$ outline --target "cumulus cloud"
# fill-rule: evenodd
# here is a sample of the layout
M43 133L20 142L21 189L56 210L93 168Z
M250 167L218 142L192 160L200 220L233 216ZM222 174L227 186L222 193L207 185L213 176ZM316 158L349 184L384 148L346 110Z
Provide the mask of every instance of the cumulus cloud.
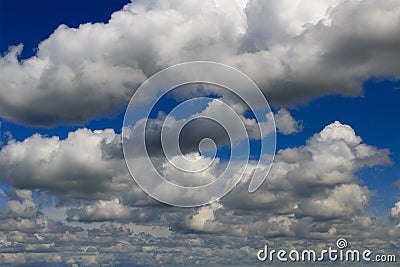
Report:
M363 81L373 76L399 77L399 29L398 20L400 13L399 7L395 1L368 0L355 2L338 0L313 2L301 0L275 3L256 0L182 2L175 0L163 1L136 1L115 12L107 23L85 23L74 29L62 24L45 40L40 43L36 55L24 60L17 59L23 45L13 46L0 60L0 117L24 124L48 126L65 123L74 124L85 122L97 116L116 112L124 106L138 84L158 70L173 64L193 60L212 60L232 65L250 76L260 86L267 97L274 105L292 105L311 97L335 93L354 96L361 93Z
M132 95L132 90L138 86L145 79L143 74L139 71L119 64L114 66L97 60L93 61L88 59L67 62L58 60L50 55L43 56L39 55L21 62L16 59L22 50L22 45L12 47L5 57L0 58L0 84L3 93L0 98L0 113L3 118L25 124L39 126L47 126L63 124L80 124L100 115L109 115L117 113L129 100ZM64 26L59 26L60 31L68 30L75 31ZM75 45L79 45L79 41L75 39Z
M286 135L298 132L302 130L302 122L300 121L296 121L286 109L280 109L274 116L277 129L279 132Z
M132 131L141 126L146 130L146 147L149 154L154 156L163 154L166 150L171 156L176 155L198 152L200 141L206 138L212 139L217 148L229 145L233 147L239 144L241 141L250 139L257 140L263 139L267 137L271 137L275 130L275 124L277 131L286 135L298 132L302 130L301 121L297 121L287 110L281 109L275 113L270 112L264 115L263 121L258 121L254 118L246 118L245 113L246 109L237 104L235 108L237 113L227 114L225 105L231 105L231 102L226 102L214 99L208 103L205 109L183 119L178 119L171 115L167 116L162 113L155 119L141 119L131 128L126 127L124 131L126 138L124 142L128 143L132 146L136 146L134 141L141 140L141 131ZM179 146L180 150L177 149L177 136L179 136ZM231 122L235 120L240 120L235 125Z
M331 219L338 218L348 218L357 215L363 215L367 204L370 192L367 187L361 187L355 184L346 184L338 186L331 190L327 190L310 198L302 200L294 211L297 217L309 216L315 219L323 219L327 218Z
M44 241L40 234L53 233L61 233L67 231L79 231L79 227L69 227L60 222L53 221L43 214L38 205L33 198L31 190L12 189L8 194L9 199L0 213L1 222L0 223L0 231L7 233L7 237L4 242L0 242L0 248L2 247L1 243L7 247L11 247L17 243L24 243L33 244L37 241ZM31 250L35 250L38 248L34 248Z
M222 205L217 202L215 202L211 204L200 208L197 212L197 213L193 215L187 223L188 223L188 227L193 230L203 232L216 232L221 231L221 230L223 226L222 224L215 220L215 211L222 207Z
M0 163L7 176L2 171L3 179L16 180L16 186L34 188L79 201L68 202L64 201L57 205L66 205L68 219L58 223L46 216L46 210L35 203L30 190L17 189L14 193L4 195L9 198L1 215L0 232L0 251L7 251L7 259L2 256L1 260L11 263L25 260L11 255L24 249L26 261L51 265L60 262L85 265L108 263L113 260L151 265L165 264L178 265L192 265L198 261L206 265L244 263L251 265L255 263L255 253L267 238L269 245L300 248L314 246L325 247L340 236L347 236L352 245L391 251L399 243L387 241L399 236L396 211L397 203L389 213L395 223L386 223L367 215L365 211L371 192L366 186L361 185L356 173L362 168L390 163L389 151L364 144L361 139L350 126L334 122L315 134L302 146L279 150L269 177L259 190L250 194L248 190L248 178L252 168L248 169L242 182L227 196L209 205L197 208L175 208L148 201L140 188L131 183L126 183L116 177L125 177L119 172L111 171L101 178L109 185L105 191L94 183L83 191L79 183L65 191L54 186L59 170L76 169L75 174L86 179L85 173L115 168L123 163L120 152L120 137L111 130L95 131L81 129L72 133L64 140L36 135L21 142L12 141L0 151ZM19 182L19 169L29 168L35 183ZM48 177L34 168L38 165L51 170L54 176ZM68 184L61 175L61 184ZM39 252L46 261L38 257ZM84 147L76 149L78 144Z
M13 217L24 218L35 218L38 214L38 205L34 201L32 197L32 190L15 190L15 194L16 198L15 200L10 200L6 202L3 212L1 213L2 217L8 217L15 218Z
M182 228L195 232L201 232L239 236L300 237L308 240L319 239L333 240L341 235L351 235L355 239L371 237L378 238L375 234L364 230L381 228L390 229L389 225L380 225L372 218L365 215L366 208L372 192L365 186L361 185L356 173L363 168L391 163L388 149L380 149L364 144L351 127L335 121L310 138L304 146L290 148L279 150L269 176L262 186L256 192L249 194L247 190L248 186L247 174L233 190L218 203L201 208L186 216L185 224L179 224L178 229ZM347 228L347 224L356 226ZM391 238L388 236L380 238Z
M104 221L117 220L121 221L130 219L132 215L132 212L130 208L120 203L120 201L118 198L114 198L113 200L107 201L100 200L91 205L88 205L80 209L78 216L78 220L87 222L94 221Z
M241 183L231 193L222 199L222 204L230 208L259 210L266 209L270 212L281 214L290 214L297 206L297 215L318 217L318 214L309 212L320 204L320 210L326 210L329 204L333 208L320 216L336 217L341 215L334 209L334 205L340 205L350 191L359 192L358 197L352 196L353 205L350 201L343 203L349 209L340 209L351 214L359 214L367 201L369 192L357 184L356 172L366 166L373 166L391 163L388 149L380 149L364 144L351 127L335 121L310 138L305 146L282 149L278 153L266 183L255 194L249 194L247 189L250 175L255 166L250 163L244 172ZM72 198L107 201L117 193L126 205L145 205L153 203L137 185L133 182L121 156L121 138L111 130L93 131L86 129L80 129L69 134L65 141L55 137L46 137L34 135L21 142L12 141L0 150L0 167L3 171L0 176L3 181L10 183L16 187L28 189L38 188L43 191L47 191L67 200ZM170 165L166 165L166 159L156 157L153 162L158 170L172 180L180 184L193 186L207 183L217 178L220 171L214 164L194 180L183 175ZM196 153L190 153L191 157L197 161L198 167L206 166L210 163L208 159ZM242 172L239 162L233 162L234 169Z
M172 157L171 161L173 164L180 161L181 163L184 162L184 164L180 164L180 166L187 170L205 170L200 172L194 173L183 172L179 170L173 165L169 164L166 160L160 167L162 170L163 177L165 177L174 183L183 186L189 186L189 187L205 185L212 182L216 180L221 173L220 160L217 158L213 160L210 158L202 156L197 153L191 153L184 156L176 156ZM187 161L182 160L184 157L189 160ZM186 167L185 164L191 165Z
M308 209L308 205L313 206L317 202L320 208L317 212L321 212L321 216L327 216L333 218L339 216L335 211L337 206L326 212L327 205L339 205L345 196L348 197L351 190L359 193L351 196L353 203L349 202L346 209L341 209L343 217L359 213L365 205L369 194L366 189L357 184L356 172L366 166L373 166L391 164L388 149L379 149L362 143L362 139L356 135L353 129L349 126L336 121L326 127L320 132L311 137L304 146L283 149L277 152L273 165L267 179L259 190L250 195L246 191L248 181L245 180L223 199L222 203L228 207L245 209L264 210L279 214L291 214L295 208L299 208L298 215L302 209ZM318 218L316 213L311 214Z
M19 188L31 189L36 188L54 193L60 196L85 199L93 199L106 198L109 193L115 191L121 191L131 186L132 181L121 158L112 158L110 147L113 143L118 147L117 136L112 129L95 131L84 129L80 129L75 132L71 132L65 140L61 140L57 137L47 137L36 134L20 142L13 140L0 150L0 168L3 170L0 175L1 180Z
M224 206L223 204L214 202L210 205L202 207L197 210L192 214L187 216L183 225L181 225L184 229L192 231L196 233L223 234L242 237L249 236L257 236L280 237L294 236L294 229L298 222L294 215L279 215L275 216L267 213L263 214L257 214L250 211L236 213L231 209Z

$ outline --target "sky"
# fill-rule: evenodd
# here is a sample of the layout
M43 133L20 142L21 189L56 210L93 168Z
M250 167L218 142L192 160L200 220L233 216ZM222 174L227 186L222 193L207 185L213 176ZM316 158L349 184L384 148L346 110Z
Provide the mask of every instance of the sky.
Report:
M22 2L0 0L0 265L5 266L246 266L265 265L257 260L257 251L267 243L272 248L320 249L334 245L338 238L346 238L352 248L369 249L375 254L396 254L399 261L400 207L400 5L397 1L383 0L344 1L340 0L308 1L212 0L194 1L163 0L145 1L34 1ZM147 119L124 122L125 111L140 115L141 110L130 110L128 103L140 85L157 72L177 64L197 60L218 62L233 67L253 80L270 106L264 106L262 120L255 120L254 110L229 91L206 84L178 88L161 99ZM198 207L180 208L161 203L145 193L132 178L122 151L129 144L134 169L167 199L173 200L183 196L154 182L154 177L142 160L138 135L123 134L123 126L139 126L144 122L150 134L146 142L152 166L171 181L186 186L198 186L217 179L234 151L243 151L241 129L247 132L251 148L249 157L232 160L232 178L242 172L243 162L250 162L232 191L215 202ZM234 144L229 145L225 132L212 122L196 120L188 124L180 136L181 154L159 155L163 148L157 139L165 126L167 145L173 143L174 131L197 115L210 116L222 122ZM253 171L270 169L267 178L254 194L248 191ZM265 137L274 140L276 127L276 149L273 164L266 160L271 153L259 150ZM196 161L187 168L208 168L194 177L171 166L184 162L188 158ZM210 137L216 142L215 160L210 163L210 147L198 152L199 140ZM172 108L200 98L179 112ZM143 97L151 100L152 90L143 90ZM165 85L172 83L172 75L164 77ZM195 200L204 196L188 195L188 199ZM247 94L251 88L239 88ZM253 163L260 158L260 166Z

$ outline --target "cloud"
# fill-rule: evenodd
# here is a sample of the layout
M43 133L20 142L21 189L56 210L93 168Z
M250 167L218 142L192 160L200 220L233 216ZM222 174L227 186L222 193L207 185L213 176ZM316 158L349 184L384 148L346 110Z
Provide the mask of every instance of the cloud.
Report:
M261 188L253 194L246 193L248 181L244 180L229 194L222 200L222 204L230 208L239 209L265 210L279 214L291 214L301 203L309 205L313 201L321 204L317 212L323 212L327 215L331 214L332 218L337 216L334 211L323 211L328 203L323 200L330 197L332 202L337 202L346 195L349 189L353 189L360 194L353 198L356 204L349 203L351 209L350 213L358 212L365 203L365 198L369 194L357 184L356 172L366 166L370 167L380 165L390 164L389 149L379 149L362 143L362 139L356 135L353 129L337 121L328 125L320 132L315 134L307 140L306 145L297 147L283 149L278 151L269 175ZM345 209L342 216L346 216ZM312 214L318 217L316 213Z
M390 224L378 222L372 217L366 216L366 208L372 192L365 186L361 185L360 177L355 176L360 169L379 165L390 164L389 151L385 149L380 149L364 144L351 127L335 121L310 138L304 146L283 149L279 151L270 174L264 183L256 192L249 194L247 190L248 186L248 175L226 196L217 203L190 211L186 216L184 223L178 223L175 227L185 233L203 233L241 237L256 236L275 238L270 240L278 240L283 237L300 238L311 240L334 240L339 236L352 236L353 241L371 239L388 239L395 234L395 230L391 230ZM392 232L384 236L377 234L380 227ZM171 220L179 216L171 216Z
M138 85L158 70L177 63L195 60L209 60L225 63L239 69L255 80L269 100L275 105L294 105L312 97L335 93L353 96L361 95L363 80L383 76L398 79L400 66L397 60L399 56L400 31L398 25L399 7L395 1L385 1L369 0L353 2L345 1L320 1L316 3L300 0L275 3L256 0L228 2L216 1L186 2L171 0L157 3L153 1L137 1L112 14L108 23L85 23L74 29L62 24L45 40L40 43L36 55L24 60L17 59L23 45L13 46L0 60L0 116L8 120L29 125L49 126L61 124L80 124L99 116L115 113L124 107Z
M294 133L301 131L303 127L301 121L296 121L286 109L280 109L275 115L274 117L276 126L279 132L286 135Z
M129 220L132 216L132 212L130 208L121 204L118 198L114 198L113 200L107 201L100 200L91 205L88 205L80 209L78 216L78 220L83 222L100 221L118 220L120 221Z
M0 169L4 170L0 173L0 179L18 188L32 189L39 188L45 191L49 191L57 195L73 198L90 199L108 198L110 192L120 192L131 187L133 182L130 177L124 162L121 158L111 158L114 154L110 151L110 146L119 144L116 140L117 136L113 130L98 130L78 129L76 132L71 132L65 140L61 140L57 137L47 137L36 134L21 142L12 140L0 150Z
M32 197L32 191L28 190L15 190L16 200L10 200L5 203L5 206L1 217L9 217L14 218L12 217L25 218L35 218L38 214L38 205L34 201Z
M217 221L215 219L215 211L222 207L222 205L217 202L215 202L211 204L200 208L190 219L188 223L188 227L196 231L205 232L216 232L220 231L223 227L223 225Z
M266 114L265 121L258 122L253 118L245 118L243 114L238 114L232 117L243 121L234 125L231 124L232 116L226 116L226 113L214 108L213 100L205 110L187 118L177 120L172 116L166 117L160 117L156 119L141 120L135 124L135 127L142 125L146 132L146 145L149 155L154 156L163 155L167 149L169 155L173 156L182 154L187 154L195 152L199 152L199 145L203 139L208 138L212 140L218 149L228 145L231 147L239 145L242 141L251 139L255 140L259 140L272 135L275 129L274 121L279 125L286 124L287 117L283 118L279 115L275 119L272 112ZM134 143L140 141L140 131L133 131L134 129L125 128L124 131L126 137L123 141L132 146L138 146ZM294 133L299 130L299 127L291 129L285 129L286 134ZM299 124L288 112L287 115L293 124ZM178 144L176 140L179 135L179 147L181 151L177 150ZM211 106L212 112L209 111ZM210 150L211 146L206 149ZM208 120L208 116L212 118ZM287 125L284 127L292 127Z
M241 263L249 265L257 264L255 254L267 240L271 247L305 248L334 246L335 240L340 236L346 236L353 247L366 247L375 251L390 252L400 244L395 241L400 232L397 224L396 203L390 212L390 221L379 220L365 213L371 193L358 176L362 168L390 164L389 150L377 148L364 143L351 126L334 121L309 138L303 146L291 147L278 151L271 173L260 189L253 193L248 192L249 175L255 166L250 166L242 180L232 192L217 202L198 208L176 208L151 201L131 180L121 157L121 137L112 130L92 131L84 128L71 133L64 139L34 135L21 142L11 141L0 151L1 180L12 182L17 187L25 188L4 195L8 200L0 217L0 249L4 262L31 262L52 265L66 262L70 264L95 265L112 262L183 266L198 264L208 265ZM59 221L50 218L45 206L54 201L54 195L58 206L67 211L68 219ZM32 192L26 188L38 188L41 204L37 204L32 196ZM24 258L15 256L22 250L26 251ZM164 169L173 177L172 170ZM97 177L95 181L85 181ZM91 187L81 187L89 183Z
M39 126L47 126L63 124L79 124L85 122L102 114L108 115L117 113L129 100L135 87L146 78L137 70L120 65L110 65L100 60L93 61L86 58L79 60L74 56L79 61L71 61L67 62L59 61L52 55L38 55L20 63L16 59L22 50L22 45L11 47L7 55L0 59L1 73L0 84L3 92L0 98L0 113L3 118L24 124ZM58 32L70 31L65 27L60 26ZM39 48L40 54L46 49ZM80 42L75 38L75 45ZM52 51L56 54L61 52Z
M30 241L27 243L43 241L43 238L38 234L55 233L62 233L68 231L79 231L79 227L69 227L60 222L53 221L43 214L39 206L32 197L32 190L27 190L13 189L8 194L9 198L0 214L1 221L0 224L0 232L8 233L6 241L0 242L8 246L10 246L16 243L25 243L25 241ZM24 235L33 235L34 236L27 237ZM37 248L32 249L36 250Z
M297 217L309 216L315 219L321 219L348 218L357 215L363 215L367 204L370 192L367 187L362 187L355 184L347 184L338 186L331 190L327 190L311 198L305 199L299 203L298 207L294 210Z
M282 149L277 153L273 167L264 185L255 194L249 194L247 189L250 175L255 166L250 162L243 175L241 182L220 202L227 207L237 209L266 210L279 214L291 214L296 206L298 216L307 216L318 217L317 213L311 215L309 210L319 203L321 210L325 210L327 205L339 205L346 195L349 188L359 192L359 197L353 197L354 204L348 202L349 214L357 214L364 206L369 193L357 184L356 172L366 166L370 167L391 163L388 149L380 149L364 144L351 127L335 121L310 138L305 146ZM12 141L0 150L0 169L4 170L0 176L2 181L10 183L17 188L28 189L36 188L56 195L65 201L75 199L108 201L117 194L124 205L147 205L155 203L133 182L121 156L120 136L110 129L98 131L80 129L70 133L64 141L54 137L46 137L34 135L21 142ZM196 176L194 181L192 176L186 176L167 163L165 158L153 157L153 163L157 169L171 180L180 184L193 186L207 183L219 176L218 158L207 171ZM198 168L208 165L209 159L196 153L186 154L195 159ZM239 162L233 161L232 168L240 173L243 171ZM337 211L324 211L326 216L338 217ZM141 169L140 155L136 155L138 162L137 168ZM166 189L154 184L154 189L161 191ZM179 156L171 159L180 162ZM174 197L175 192L169 192L170 197ZM149 176L149 182L155 179ZM186 196L193 198L202 196ZM319 202L324 198L326 202Z
M174 165L178 162L182 163L179 166L184 168L186 170L205 170L200 172L194 173L183 172L173 165L168 163L168 161L164 161L164 162L160 167L162 175L168 179L172 182L178 185L191 187L205 185L214 181L218 178L221 172L220 161L217 157L213 161L211 158L202 156L197 153L191 153L186 155L178 156L171 157L171 161ZM184 161L183 159L188 159L188 161Z

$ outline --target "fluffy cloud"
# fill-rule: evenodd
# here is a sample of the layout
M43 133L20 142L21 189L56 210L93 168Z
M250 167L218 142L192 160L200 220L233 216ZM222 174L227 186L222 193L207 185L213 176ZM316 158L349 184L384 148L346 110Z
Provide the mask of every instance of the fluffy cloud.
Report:
M318 217L319 210L326 210L320 216L336 217L359 214L365 205L369 195L368 190L356 184L357 180L355 173L365 166L373 166L391 163L388 149L379 149L362 143L361 139L350 126L336 122L327 126L308 140L305 146L285 149L278 151L273 167L265 184L254 194L248 194L248 178L254 166L249 165L239 185L234 188L233 192L222 199L222 205L237 209L267 210L279 214L290 214L297 207L296 215ZM37 188L57 195L66 201L70 199L102 200L106 201L117 194L126 205L144 205L153 203L132 180L121 156L120 136L112 130L93 131L86 129L80 129L72 133L64 140L54 137L46 137L34 135L21 142L11 141L0 151L0 167L3 171L0 176L3 181L10 183L15 187L29 189ZM218 177L219 168L213 164L193 182L189 176L183 175L170 165L166 165L165 159L155 157L153 162L159 171L177 183L191 186L207 183ZM208 165L209 160L195 153L190 154L200 167ZM351 200L343 202L349 196L349 191L359 192L358 197L353 194ZM318 213L309 213L319 204ZM17 206L15 202L12 207L16 210ZM336 211L338 204L343 207ZM333 207L327 212L327 206ZM97 202L93 207L101 205ZM238 165L236 170L241 170ZM343 211L342 215L337 213Z
M174 166L170 164L166 161L161 166L163 177L165 177L174 183L183 186L187 186L191 187L204 185L216 180L220 174L221 171L219 165L220 162L218 158L213 160L210 158L202 156L197 153L191 153L183 156L175 156L171 158L171 162L181 162L180 167L182 167L186 170L200 170L204 169L204 171L193 173L183 172L179 170ZM183 160L183 158L188 159L188 161ZM189 166L185 166L186 163Z
M20 123L48 126L65 123L73 124L85 122L97 116L116 112L124 106L138 84L158 70L176 63L193 60L212 60L232 65L250 76L260 86L267 97L274 105L291 105L313 96L337 93L354 96L360 94L363 81L372 76L387 76L398 79L400 66L398 61L400 37L398 21L400 10L396 1L367 0L363 1L344 1L338 0L313 2L301 0L275 3L255 0L183 2L175 0L161 1L135 1L112 15L108 23L83 24L77 29L60 25L49 38L40 43L36 55L23 61L17 60L23 46L12 47L0 60L0 116Z
M247 209L266 210L280 214L293 213L294 208L300 208L298 215L302 209L309 210L308 206L319 205L321 216L328 216L333 218L339 216L335 211L338 207L334 207L326 212L327 205L341 205L344 197L349 198L349 193L352 189L358 194L350 196L354 203L349 202L341 208L342 216L348 216L359 213L366 202L369 193L357 184L356 172L366 166L373 166L392 163L389 157L389 150L376 148L362 143L362 139L356 135L352 128L339 122L334 122L310 138L305 146L282 149L276 155L273 166L267 179L262 187L252 195L246 192L248 180L240 184L221 202L229 207ZM316 213L311 214L318 217Z
M188 227L193 230L203 232L212 232L221 231L222 228L223 230L223 225L217 221L215 219L215 211L222 207L222 205L217 202L215 202L211 204L200 208L190 219L188 223Z
M205 107L199 106L191 102L187 104L191 110L190 115L183 118L176 118L175 116L182 116L182 114L165 114L159 111L158 118L150 119L143 118L136 122L133 128L127 127L124 132L132 146L137 146L134 141L141 140L141 131L131 131L137 128L144 128L146 131L146 147L149 154L153 156L163 154L166 150L171 156L180 155L181 151L185 154L199 151L199 144L202 139L206 138L210 138L218 148L230 144L236 145L245 140L252 139L257 140L272 136L276 127L278 132L286 135L295 133L302 130L301 122L292 117L289 111L285 109L279 109L275 114L266 110L268 113L258 120L252 117L246 117L246 111L250 110L242 103L238 99L234 99L230 94L225 93L221 98L213 99L208 102ZM177 136L179 136L179 145L180 150L177 149ZM232 125L232 121L238 121L238 123ZM195 110L198 108L203 110Z
M141 71L118 64L114 66L107 63L96 60L83 59L75 62L61 62L49 55L43 57L39 55L19 63L16 58L22 50L22 45L10 48L10 52L4 57L0 59L1 76L0 81L2 92L0 99L0 113L3 118L26 124L40 126L47 126L65 123L70 124L82 123L101 114L113 114L118 112L129 100L132 95L132 90L138 86L145 78ZM64 31L67 27L60 27L59 30Z
M107 201L100 200L93 204L84 207L79 211L78 218L81 221L102 221L117 220L121 221L128 220L132 217L132 212L130 208L121 204L118 198L114 198L113 200Z
M328 190L310 198L301 201L295 211L296 216L299 217L308 216L317 219L324 219L346 218L357 215L361 215L365 212L366 204L368 203L369 191L366 187L361 187L355 184L346 184L335 187L333 190Z
M28 190L15 190L15 194L16 198L15 200L10 200L6 202L2 215L2 217L9 217L14 218L12 217L25 218L35 218L38 214L38 206L33 200L32 195L32 191Z
M286 135L298 132L302 130L302 126L301 121L296 121L286 109L280 109L275 115L274 117L276 126L279 132Z
M46 216L39 210L39 206L32 197L32 190L25 190L13 189L8 194L9 200L5 203L4 207L0 212L0 216L1 220L0 225L0 232L8 233L5 241L0 242L0 247L4 246L8 247L13 246L18 243L24 243L26 240L29 243L34 243L34 241L42 241L41 234L52 233L59 233L67 231L79 231L79 227L69 227L60 222L53 221Z
M75 201L62 201L57 205L72 205L63 207L69 218L58 222L49 218L51 214L35 202L30 190L18 190L3 195L9 198L0 217L0 249L2 262L17 263L31 262L51 265L62 263L86 265L97 265L114 261L152 265L186 265L201 264L208 265L241 263L251 265L256 263L256 251L268 240L270 247L325 247L340 236L348 237L352 245L390 252L398 245L393 239L398 237L400 232L397 224L376 219L365 214L365 209L371 193L367 187L360 185L356 173L360 168L390 163L389 151L366 145L350 126L335 121L310 138L304 146L288 148L279 151L269 177L259 190L248 194L248 176L251 170L246 173L243 181L227 196L209 205L197 208L175 208L150 202L143 193L130 179L126 171L115 171L118 166L122 165L120 137L111 130L95 131L81 129L72 133L64 140L35 135L22 142L11 141L0 153L3 178L9 181L17 180L15 185L25 188L39 187L39 192L51 192L60 198L67 198ZM58 181L65 185L71 177L58 176L65 169L76 170L75 174L83 180L76 179L74 187L62 190L54 185ZM111 169L107 174L83 190L81 186L86 183L84 174ZM28 169L34 179L30 184L19 179L22 172L17 169ZM36 170L38 164L54 175L48 176ZM396 204L389 215L396 222ZM106 189L94 185L101 183L105 179ZM23 257L17 257L20 250L26 251ZM40 201L47 201L43 196Z
M361 236L366 237L365 229L369 229L383 227L388 229L388 225L379 225L374 219L366 216L365 211L372 192L365 186L360 185L356 173L366 166L370 167L385 164L390 164L389 153L388 149L379 149L362 143L362 139L356 135L352 128L339 122L334 122L310 138L305 146L283 149L278 152L269 176L262 186L256 192L249 194L247 190L248 184L247 175L231 192L218 203L200 208L187 216L184 224L178 224L178 229L182 228L195 232L202 232L234 235L240 236L299 237L310 239L332 239L341 235ZM357 227L344 227L347 223L357 225Z
M47 137L36 134L20 142L12 140L0 152L0 169L4 170L0 173L0 179L16 187L29 189L38 188L45 191L50 191L61 196L86 199L96 199L106 197L111 192L124 190L131 186L132 181L121 158L113 158L113 150L109 147L119 143L114 140L118 137L113 130L93 131L86 129L80 129L75 132L71 132L65 140L61 140L57 137Z

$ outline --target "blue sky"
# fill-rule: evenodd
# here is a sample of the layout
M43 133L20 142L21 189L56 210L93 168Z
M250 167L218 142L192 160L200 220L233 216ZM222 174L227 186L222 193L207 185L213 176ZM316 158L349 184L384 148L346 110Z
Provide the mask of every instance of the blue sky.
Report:
M328 244L342 235L349 236L359 246L376 247L378 239L391 244L381 250L398 254L400 217L400 133L400 89L398 23L400 4L386 2L381 6L375 1L362 1L358 4L338 1L300 4L287 13L282 12L292 5L289 1L274 5L257 1L215 4L211 1L180 4L175 1L138 1L128 5L123 12L116 12L131 1L89 0L85 1L29 1L23 4L13 1L0 1L0 48L1 52L0 87L0 123L0 193L1 219L9 221L0 225L0 260L13 264L11 253L18 255L27 249L32 237L37 238L44 247L51 243L45 263L63 266L74 263L85 265L118 262L122 264L187 266L196 262L201 265L255 264L254 250L266 240L278 246ZM195 60L211 60L232 65L252 78L265 95L274 112L277 129L277 158L269 179L254 198L247 192L248 180L243 181L225 199L207 206L182 210L157 203L124 179L131 181L122 158L120 137L127 101L139 84L158 71L173 64ZM110 254L81 253L79 243L48 234L38 226L24 228L23 223L31 221L40 225L40 220L46 221L51 233L68 232L77 237L84 233L88 238L80 240L85 246L100 251L111 250ZM214 251L225 246L231 250L226 255L241 255L241 260L235 261L223 256L215 262L203 256L204 251ZM29 266L30 262L43 263L37 256L41 247L29 251L31 256L14 264ZM370 11L387 18L373 32L368 24L378 23L366 15ZM19 249L12 231L19 231L27 246ZM160 108L167 111L181 101L168 98ZM97 233L111 236L108 243L89 238ZM170 259L168 249L182 250L183 257ZM9 47L24 44L22 52L13 57ZM357 231L364 226L372 232L371 238ZM187 238L194 244L190 252L183 244ZM65 252L59 250L69 242L72 250ZM225 158L228 150L222 150L217 156ZM194 254L191 260L185 258L185 252ZM153 260L160 249L160 262ZM125 244L136 248L128 253ZM211 170L204 180L216 174ZM253 140L252 145L257 149L259 143ZM378 229L386 233L379 238ZM249 118L248 111L241 116Z

